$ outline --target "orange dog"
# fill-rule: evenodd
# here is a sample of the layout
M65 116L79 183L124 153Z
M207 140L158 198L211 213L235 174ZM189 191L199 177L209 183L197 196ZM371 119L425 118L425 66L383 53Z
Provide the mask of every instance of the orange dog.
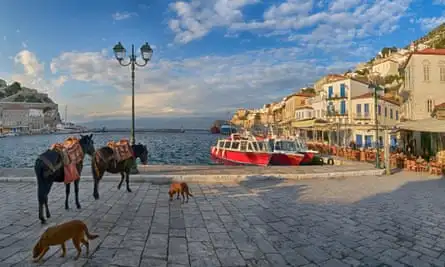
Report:
M177 183L179 182L173 182L170 187L168 194L170 195L170 201L174 200L173 199L174 194L177 193L177 199L179 199L179 194L181 193L183 199L182 202L183 204L185 199L185 194L187 197L187 201L185 202L188 202L189 198L189 196L193 197L188 186L185 182Z
M38 242L33 249L33 254L34 262L39 262L48 251L50 246L61 245L62 251L61 257L65 257L66 253L66 249L65 242L70 239L72 239L74 245L78 252L75 260L79 259L81 252L81 243L84 244L87 250L86 253L88 257L89 250L89 242L85 239L85 235L90 241L100 236L94 234L90 234L86 225L82 221L78 220L72 220L56 226L50 227L43 233Z

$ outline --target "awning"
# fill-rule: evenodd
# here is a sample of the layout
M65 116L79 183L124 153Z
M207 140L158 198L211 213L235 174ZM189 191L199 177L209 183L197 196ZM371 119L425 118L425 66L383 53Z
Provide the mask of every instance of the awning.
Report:
M324 127L330 124L325 122L320 122L319 120L315 119L309 119L311 120L297 121L293 121L291 125L292 125L293 128L307 128L320 127Z
M412 121L407 121L399 123L398 123L396 127L401 130L404 130L420 132L428 132L445 133L445 120L439 120L435 118L429 118L425 119Z

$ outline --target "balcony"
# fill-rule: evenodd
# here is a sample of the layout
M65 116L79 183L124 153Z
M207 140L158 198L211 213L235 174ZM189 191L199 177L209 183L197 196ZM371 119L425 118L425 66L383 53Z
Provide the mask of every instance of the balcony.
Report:
M347 99L347 98L346 94L345 96L341 96L341 95L336 94L334 95L330 95L329 97L329 94L326 98L326 100L336 100L343 99Z
M366 113L355 113L354 115L354 119L359 120L370 120L371 118L371 114L368 112L364 112Z
M343 113L341 113L337 111L328 111L326 114L327 117L344 117L346 116L347 118L348 114L347 112Z

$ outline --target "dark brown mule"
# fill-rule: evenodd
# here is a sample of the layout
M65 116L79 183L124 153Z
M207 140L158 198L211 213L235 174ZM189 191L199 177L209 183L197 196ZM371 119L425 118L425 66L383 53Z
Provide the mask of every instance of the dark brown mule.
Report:
M51 189L53 182L64 182L64 172L63 161L61 153L55 150L49 149L37 158L34 168L37 179L39 211L39 218L43 224L47 221L43 215L43 206L45 206L46 212L46 217L50 219L50 213L48 207L48 195ZM94 142L92 139L92 134L83 136L82 134L79 142L84 155L88 153L91 157L94 153ZM79 209L81 208L78 197L80 178L74 181L76 207ZM70 183L65 185L66 190L65 209L69 209L68 201L70 192ZM83 160L76 165L79 175L81 174L83 167ZM43 158L53 166L50 166L44 162Z
M118 189L120 189L125 178L126 181L126 187L128 192L132 192L129 186L129 181L130 171L135 160L139 158L144 166L148 161L148 151L146 146L141 144L136 145L131 145L133 153L133 157L116 163L114 154L113 149L107 146L101 148L96 151L96 153L101 153L99 157L94 156L92 160L92 171L93 175L94 185L93 195L96 200L99 199L98 185L103 176L105 172L114 173L112 174L121 173L121 180L118 185Z

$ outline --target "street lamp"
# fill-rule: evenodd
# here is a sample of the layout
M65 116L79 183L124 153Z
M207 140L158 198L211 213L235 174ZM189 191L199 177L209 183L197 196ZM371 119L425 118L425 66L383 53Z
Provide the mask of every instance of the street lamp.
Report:
M375 125L375 130L376 142L375 140L376 146L376 160L375 164L376 168L380 168L380 154L379 139L379 135L378 114L378 92L384 91L384 88L380 87L377 83L378 83L379 74L377 73L372 73L370 77L374 77L368 87L369 89L373 90L374 101L374 105Z
M144 62L141 64L137 63L136 58L134 46L132 43L131 55L129 55L129 63L123 63L126 54L126 50L122 44L118 42L113 49L115 56L121 66L131 66L132 91L132 120L131 133L131 137L130 141L132 145L135 145L135 93L134 89L135 79L135 66L144 67L151 59L153 52L152 48L150 46L147 42L140 47L141 56ZM135 174L138 173L136 162L135 160L131 170L131 174Z

